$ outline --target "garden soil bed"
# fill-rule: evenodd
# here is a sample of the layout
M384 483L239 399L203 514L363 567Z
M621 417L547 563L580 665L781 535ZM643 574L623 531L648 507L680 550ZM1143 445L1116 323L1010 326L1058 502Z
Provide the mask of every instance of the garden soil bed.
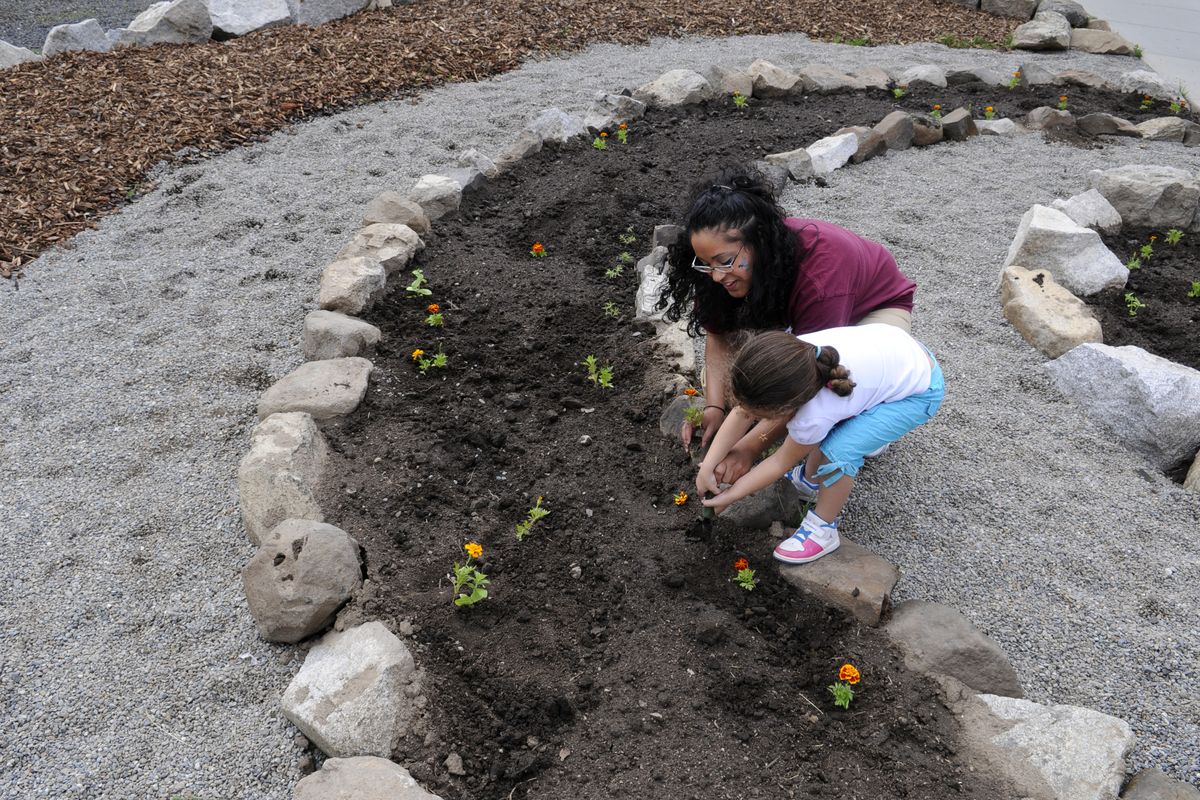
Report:
M895 106L891 96L881 92L789 102L756 101L746 114L722 104L654 113L631 126L629 143L598 151L584 143L545 150L466 198L459 215L439 222L415 264L429 278L430 298L412 298L399 287L369 316L385 334L368 398L350 420L326 428L339 477L322 507L364 545L373 589L349 613L411 631L430 712L429 728L404 741L394 757L443 798L778 797L885 798L1004 797L1012 793L963 761L958 727L930 679L908 671L883 634L792 590L775 572L769 535L718 521L710 532L700 523L695 498L676 508L671 496L690 487L695 470L678 445L659 437L656 422L665 401L663 359L649 342L650 328L630 321L636 279L631 266L615 281L603 276L624 249L643 256L654 226L674 219L682 189L714 168L805 144L846 124L874 124ZM471 539L482 543L493 596L468 610L453 607L446 574ZM827 688L847 660L862 669L863 680L849 712L835 708ZM1002 104L990 96L946 90L903 98L903 107ZM614 368L614 390L593 387L581 362L591 353ZM732 583L734 559L743 556L758 570L759 587L748 593ZM519 543L514 528L540 495L550 513ZM419 376L410 353L448 353L446 370ZM441 304L445 328L424 325L427 302ZM1119 99L1087 92L1097 110L1114 110ZM535 240L545 243L550 256L533 260L528 251ZM445 762L451 752L462 758L462 774L451 774ZM617 238L630 228L639 239L629 246ZM602 312L612 302L624 313L616 320ZM1005 96L1017 103L1033 95L1019 89Z
M1176 245L1167 244L1165 230L1135 230L1104 237L1105 243L1126 265L1154 235L1152 258L1142 259L1140 268L1130 270L1128 284L1122 289L1109 289L1087 299L1102 326L1105 343L1113 346L1136 345L1154 354L1200 370L1200 297L1188 297L1194 282L1200 282L1200 234L1186 232ZM1132 294L1143 306L1131 314L1127 294Z

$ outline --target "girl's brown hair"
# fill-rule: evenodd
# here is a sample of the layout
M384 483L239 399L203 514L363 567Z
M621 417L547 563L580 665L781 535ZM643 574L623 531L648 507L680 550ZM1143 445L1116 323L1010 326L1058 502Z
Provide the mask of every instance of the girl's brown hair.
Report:
M855 385L847 368L840 364L840 356L835 348L827 346L818 348L786 332L775 331L760 334L749 340L738 352L730 371L730 392L736 403L762 417L790 416L811 399L824 387L843 397L850 395Z

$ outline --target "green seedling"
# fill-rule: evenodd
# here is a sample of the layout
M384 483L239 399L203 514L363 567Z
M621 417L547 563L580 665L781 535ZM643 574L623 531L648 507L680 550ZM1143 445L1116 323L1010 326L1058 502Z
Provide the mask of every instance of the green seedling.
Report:
M832 39L832 43L837 44L843 44L853 46L867 46L869 42L868 37L851 37L845 38L840 36L836 36Z
M616 304L610 301L605 303L602 307L602 309L606 316L616 319L620 316L620 312Z
M702 426L704 419L704 410L697 406L689 406L684 411L684 417L686 421L690 423L693 427L698 429Z
M635 259L631 253L627 251L623 251L618 254L617 259L622 265L631 265L635 263Z
M619 123L616 134L618 141L622 144L628 144L628 127L627 123Z
M1068 95L1063 95L1058 98L1057 108L1060 110L1067 110L1068 104Z
M1169 109L1173 114L1177 114L1181 113L1182 109L1182 104L1178 101L1174 101L1169 104Z
M930 116L936 120L940 120L942 116L941 108L942 108L940 104L934 104L931 108Z
M1192 298L1200 298L1200 281L1192 281L1190 290L1187 293L1187 297Z
M1135 255L1130 258L1125 264L1126 268L1130 270L1136 270L1141 268L1142 264L1141 260Z
M528 510L526 519L516 525L516 537L520 542L528 535L534 524L551 513L542 506L542 496L538 496L535 505Z
M1148 261L1152 258L1153 252L1153 241L1158 237L1154 236L1151 236L1151 241L1146 244L1142 245L1139 249L1140 256L1143 261Z
M735 107L740 110L744 110L748 105L748 97L738 92L734 92L731 97L732 102Z
M604 150L607 146L607 138L608 134L605 132L601 132L593 141L592 146L598 150Z
M486 587L490 584L487 575L478 570L472 563L472 559L480 557L482 553L482 548L478 543L470 542L463 546L469 556L463 564L455 563L452 570L454 605L459 607L472 605L488 598L488 591Z
M948 34L938 39L939 43L950 48L955 49L977 48L982 49L996 49L997 46L983 37L977 36L963 38Z
M1012 74L1007 83L1007 87L1010 91L1016 88L1021 84L1021 74L1020 70L1015 70Z
M1168 245L1174 246L1179 243L1183 236L1183 230L1173 228L1166 231L1165 240Z
M585 360L589 378L595 387L610 389L614 388L612 383L613 369L611 365L607 365L600 367L598 361L594 355L589 355Z
M631 245L637 242L637 237L632 226L628 226L625 231L618 235L618 241L625 246Z
M406 292L413 296L428 296L432 294L432 291L423 285L427 282L422 269L415 269L410 273L413 277L412 281L406 288Z
M1139 300L1133 292L1126 292L1124 298L1128 312L1129 317L1136 317L1139 310L1145 307L1145 304Z
M903 88L897 86L891 89L894 99L899 99L905 96L907 94Z
M605 277L609 279L614 279L621 276L623 273L624 266L620 264L616 266L605 270Z
M995 112L993 106L986 106L984 109L984 119L991 120L995 118Z
M439 351L431 357L427 356L424 350L419 348L414 350L411 355L418 368L419 372L423 375L427 373L430 369L441 369L446 367L448 363L448 358L439 345Z
M1135 58L1142 59L1143 57L1143 51L1140 45L1135 44L1133 54Z

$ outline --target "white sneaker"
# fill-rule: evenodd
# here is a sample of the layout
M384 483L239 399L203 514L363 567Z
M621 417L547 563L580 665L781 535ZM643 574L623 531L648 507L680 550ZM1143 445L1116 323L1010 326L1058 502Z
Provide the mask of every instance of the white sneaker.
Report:
M814 502L820 487L819 483L812 482L807 479L804 474L805 464L803 462L784 474L785 476L797 491L800 495L801 499L806 502Z
M801 525L792 536L780 543L775 549L773 554L776 559L791 564L808 563L836 550L840 545L840 539L837 530L837 521L829 523L816 515L814 511L809 511Z

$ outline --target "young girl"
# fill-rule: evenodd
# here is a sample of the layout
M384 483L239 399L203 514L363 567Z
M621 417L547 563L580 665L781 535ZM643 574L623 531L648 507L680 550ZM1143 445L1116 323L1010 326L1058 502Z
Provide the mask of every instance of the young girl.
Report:
M698 492L715 494L703 503L720 511L732 503L771 485L778 478L787 476L805 499L817 501L794 534L775 547L774 557L788 563L809 563L839 548L837 521L865 458L932 418L942 403L944 391L943 373L930 352L903 330L884 323L822 330L797 337L785 332L766 332L750 340L737 354L730 369L729 390L736 406L720 429L699 469L696 482ZM785 422L787 433L777 451L722 490L713 471L731 448L748 433L760 435L760 454L770 441L769 433Z

